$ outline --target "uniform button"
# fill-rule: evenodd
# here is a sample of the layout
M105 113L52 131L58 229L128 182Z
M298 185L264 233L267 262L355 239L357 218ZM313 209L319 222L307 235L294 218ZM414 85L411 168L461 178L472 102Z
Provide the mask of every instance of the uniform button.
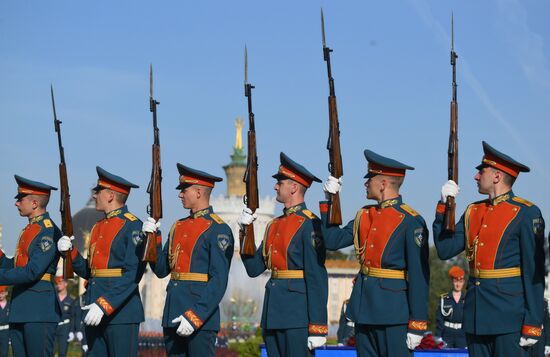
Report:
M369 259L367 262L367 265L370 265L371 263L371 261Z
M487 210L492 211L493 211L493 208L491 207Z
M103 238L102 234L101 236L100 234L99 238Z
M380 215L382 213L379 211L377 211L377 214Z
M481 265L479 261L477 264L477 266L480 266Z
M276 233L276 236L280 236L280 234L278 233Z
M483 226L483 228L487 228L487 224L483 224L482 228Z
M404 217L401 213L399 216L399 218L403 218Z
M276 250L274 250L274 253L277 254L279 252Z
M187 234L184 234L183 237L186 238L187 238Z
M516 206L515 208L514 206L513 211L517 211L518 210Z
M376 228L372 228L372 231L376 231L377 229Z
M475 283L476 286L479 286L480 284L479 280L478 282L477 280Z
M370 248L374 248L374 244L372 244L371 243Z
M177 286L178 284L176 281L173 285L173 286Z
M480 246L484 246L484 243L482 242L480 242Z

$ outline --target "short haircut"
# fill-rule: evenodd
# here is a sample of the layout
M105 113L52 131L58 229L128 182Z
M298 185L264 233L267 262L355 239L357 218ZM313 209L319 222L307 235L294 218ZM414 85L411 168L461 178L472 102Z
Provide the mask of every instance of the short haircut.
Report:
M201 190L206 197L206 198L210 198L213 189L212 187L204 186L200 185Z
M35 200L40 207L41 208L46 208L49 202L50 198L50 196L48 195L29 195L32 200Z
M404 181L404 176L389 176L385 175L385 178L388 183L396 190L398 190L402 185Z
M502 182L503 180L503 183L511 187L512 187L515 182L516 178L509 174L505 172L501 171L500 172L502 173L503 177Z
M119 192L111 190L111 193L112 191L114 195L116 200L120 203L123 204L125 204L128 198L128 194L126 194Z

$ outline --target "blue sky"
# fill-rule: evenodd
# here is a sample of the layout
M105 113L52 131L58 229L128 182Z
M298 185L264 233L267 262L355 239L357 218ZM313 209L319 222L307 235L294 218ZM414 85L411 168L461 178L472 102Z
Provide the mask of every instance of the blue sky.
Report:
M460 174L459 212L470 202L481 198L472 179L481 157L481 139L531 167L532 173L521 175L514 188L517 194L538 203L544 214L550 212L550 162L546 141L549 129L548 106L550 102L549 1L413 1L394 2L354 1L162 1L77 2L5 1L0 4L0 104L2 109L0 197L0 223L4 228L3 242L6 252L12 255L19 231L26 223L13 206L16 189L13 173L58 185L58 156L49 96L50 83L54 84L58 116L61 120L74 213L85 204L96 179L95 168L97 164L142 186L129 199L130 210L143 219L148 198L145 191L150 175L151 116L148 110L148 66L153 62L162 152L165 227L185 214L177 198L177 161L222 176L222 166L228 163L234 140L234 119L247 116L243 87L243 47L248 45L250 81L257 87L254 91L261 196L273 195L271 174L277 169L279 152L283 151L325 180L328 155L325 149L328 129L326 68L321 56L320 7L324 8L328 45L335 50L332 57L340 120L345 179L342 195L345 219L352 219L355 211L366 203L362 177L367 166L362 153L365 147L417 167L408 177L402 191L405 200L431 223L441 184L445 181L451 75L449 52L451 11L455 16L455 43L458 54ZM317 201L323 197L319 184L309 191L307 204L317 212ZM59 197L54 194L49 209L57 223ZM223 182L216 194L226 192Z

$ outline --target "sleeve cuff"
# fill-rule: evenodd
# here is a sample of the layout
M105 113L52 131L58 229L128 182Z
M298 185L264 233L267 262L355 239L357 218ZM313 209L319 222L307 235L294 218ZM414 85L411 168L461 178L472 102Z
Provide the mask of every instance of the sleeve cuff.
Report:
M318 336L324 336L328 335L328 325L316 324L309 324L308 327L308 335L313 336L317 335Z
M99 297L96 301L96 302L105 313L105 314L109 316L110 315L114 312L114 309L108 301L103 297Z
M445 204L444 204L441 202L440 201L437 205L436 210L436 214L444 214L445 212L445 208L446 208Z
M531 337L539 338L542 334L542 329L543 328L534 326L528 325L523 325L522 328L522 335L526 336Z
M409 330L418 331L423 331L427 330L428 325L427 321L417 320L409 320L408 324L408 328Z
M321 201L319 204L320 209L320 213L322 214L324 213L328 213L329 209L329 202L327 201Z
M4 257L4 253L3 250L0 249L0 259Z
M200 319L198 315L194 313L190 308L189 310L188 310L184 313L184 317L197 329L201 328L204 322Z

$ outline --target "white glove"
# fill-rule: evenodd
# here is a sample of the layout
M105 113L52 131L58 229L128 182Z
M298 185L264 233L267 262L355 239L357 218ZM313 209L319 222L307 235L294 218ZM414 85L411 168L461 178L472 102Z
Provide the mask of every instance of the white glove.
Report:
M529 347L535 345L538 341L538 340L530 338L528 338L520 337L519 345L522 347Z
M441 201L445 204L448 196L455 197L457 196L460 190L459 186L452 180L449 180L442 186L441 191Z
M74 340L75 336L73 332L69 332L67 342L70 342Z
M71 248L72 250L72 240L74 240L74 236L69 237L67 236L63 236L58 240L57 244L57 248L59 252L63 253L69 251Z
M319 347L323 346L326 342L326 337L318 336L309 336L307 340L307 345L309 350L312 350Z
M83 333L79 331L77 332L76 333L76 337L79 342L83 340Z
M88 350L88 345L86 344L87 345L82 345L82 350L85 352L89 351Z
M407 346L409 350L413 350L421 343L423 336L414 334L412 333L407 333L406 342Z
M257 214L252 212L252 210L246 207L245 207L241 213L238 219L238 225L242 228L245 226L252 224L257 218Z
M188 321L184 316L181 315L176 318L172 320L172 323L178 323L179 321L179 325L177 329L177 334L184 337L187 336L191 335L194 331L195 330L194 328Z
M89 326L98 326L101 320L104 315L104 313L99 306L95 303L82 307L82 310L89 310L84 319L84 323Z
M161 225L160 220L158 222L153 219L152 217L148 217L146 221L143 223L142 227L142 231L145 233L156 233L158 229L159 229Z
M550 354L550 346L545 346L544 350L544 354L546 355Z
M340 192L342 188L343 182L343 177L338 178L332 177L334 176L329 176L327 180L323 184L323 189L326 193L335 194Z

